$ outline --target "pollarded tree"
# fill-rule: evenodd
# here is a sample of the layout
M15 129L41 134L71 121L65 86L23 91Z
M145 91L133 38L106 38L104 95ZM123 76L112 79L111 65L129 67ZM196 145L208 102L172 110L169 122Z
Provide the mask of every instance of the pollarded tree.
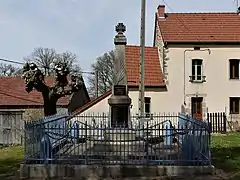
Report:
M71 95L71 94L80 90L83 86L83 80L82 76L78 74L79 75L73 74L71 76L70 73L67 62L57 61L53 63L55 64L53 69L55 73L55 84L52 86L47 86L44 80L44 75L42 72L35 63L26 63L23 68L23 73L22 77L25 81L25 90L29 93L34 89L35 89L39 92L41 92L43 97L44 103L44 115L47 116L53 115L57 113L57 101L62 97L67 95ZM71 80L69 82L68 78L70 75Z

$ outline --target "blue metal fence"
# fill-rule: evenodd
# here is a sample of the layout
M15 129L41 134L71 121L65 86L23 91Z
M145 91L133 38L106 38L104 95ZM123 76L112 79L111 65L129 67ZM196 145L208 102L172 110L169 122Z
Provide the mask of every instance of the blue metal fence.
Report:
M108 122L108 114L100 115L84 115L72 117L62 116L57 116L49 117L37 122L25 122L25 163L55 163L78 164L135 164L178 165L207 165L211 164L210 147L210 130L208 124L200 120L179 114L175 115L166 114L162 115L158 114L154 115L149 119L145 119L142 123L138 123L138 117L131 116L132 122L128 128L112 128Z

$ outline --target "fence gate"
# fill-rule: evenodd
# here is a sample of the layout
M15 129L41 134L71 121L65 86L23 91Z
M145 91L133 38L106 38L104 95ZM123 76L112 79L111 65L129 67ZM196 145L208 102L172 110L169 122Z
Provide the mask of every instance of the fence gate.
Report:
M207 120L210 125L212 133L226 133L227 131L227 121L226 114L223 112L220 112L216 113L207 113Z

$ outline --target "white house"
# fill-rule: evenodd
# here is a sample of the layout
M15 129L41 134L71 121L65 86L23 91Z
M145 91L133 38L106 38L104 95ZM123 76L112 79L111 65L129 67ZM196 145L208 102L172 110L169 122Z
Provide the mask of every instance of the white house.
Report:
M239 76L240 70L239 66L240 58L240 16L237 12L225 13L166 13L164 5L159 5L156 14L154 38L154 47L145 47L145 83L146 88L145 97L145 112L177 112L184 111L192 115L201 119L205 117L207 112L226 112L227 115L231 114L231 118L238 118L240 111L240 83ZM140 50L138 46L132 46L126 45L126 56L127 76L129 83L129 94L132 101L132 112L138 112L138 98L139 66ZM108 100L110 96L111 92L109 91L98 98L86 104L75 112L78 113L100 113L109 111Z
M172 105L172 110L179 110L179 106L184 103L186 104L186 111L200 118L202 118L207 112L224 112L234 118L239 116L240 90L239 71L240 49L240 31L238 27L240 24L240 14L235 12L227 13L165 13L165 5L159 5L156 15L154 41L154 46L158 47L160 52L163 75L168 91L168 97L176 97L174 101L168 98Z

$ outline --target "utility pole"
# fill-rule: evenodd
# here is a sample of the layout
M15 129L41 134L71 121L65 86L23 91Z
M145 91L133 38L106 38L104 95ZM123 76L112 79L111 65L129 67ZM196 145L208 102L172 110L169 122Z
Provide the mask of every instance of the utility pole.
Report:
M96 70L95 75L95 88L96 98L98 98L98 74L99 74L98 70Z
M238 14L239 12L239 0L234 0L235 4L236 2L236 8Z
M145 87L144 78L144 68L145 48L145 18L146 4L146 0L141 0L141 24L140 41L140 74L139 91L139 114L140 118L143 118L144 116L144 102L145 92L144 85Z
M95 98L99 97L98 96L99 86L98 87L99 83L99 80L98 75L99 77L99 72L97 69L95 72L83 71L80 73L84 74L88 74L96 76L95 77L94 88L95 86Z

